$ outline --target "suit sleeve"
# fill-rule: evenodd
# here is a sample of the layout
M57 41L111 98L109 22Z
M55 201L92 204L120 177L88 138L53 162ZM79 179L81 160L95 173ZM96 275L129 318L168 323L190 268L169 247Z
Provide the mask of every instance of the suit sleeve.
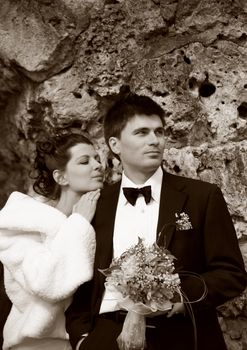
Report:
M246 286L247 281L247 277L240 249L238 243L234 227L224 199L221 190L216 186L212 186L212 190L208 198L205 215L205 219L203 227L203 239L202 243L204 248L205 266L204 271L201 275L206 284L208 291L207 297L201 302L193 304L194 310L210 306L216 307L237 296L243 291ZM203 292L202 283L193 277L182 278L182 288L190 300L194 300L199 299Z
M12 304L7 295L4 286L4 271L2 263L0 261L0 311L1 309L0 318L0 349L2 349L3 341L3 329L8 316L11 308Z
M81 338L82 335L88 333L92 330L91 313L91 303L92 289L93 281L88 281L90 282L85 283L79 287L73 297L73 301L69 307L65 312L66 320L66 329L69 335L70 342L74 350L77 344Z

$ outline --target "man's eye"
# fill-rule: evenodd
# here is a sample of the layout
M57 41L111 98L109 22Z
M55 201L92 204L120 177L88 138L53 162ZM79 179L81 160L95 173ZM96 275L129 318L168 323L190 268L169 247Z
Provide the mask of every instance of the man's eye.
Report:
M136 132L136 134L143 135L147 134L147 131L143 130L140 130Z
M164 136L164 129L160 129L156 131L156 135L160 136Z

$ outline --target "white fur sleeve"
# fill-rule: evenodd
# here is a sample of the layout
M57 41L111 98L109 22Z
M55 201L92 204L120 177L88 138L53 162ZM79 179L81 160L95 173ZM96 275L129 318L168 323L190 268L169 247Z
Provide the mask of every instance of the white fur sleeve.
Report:
M46 300L57 301L71 295L79 285L91 279L92 278L95 249L95 233L90 223L79 214L74 213L69 217L65 219L55 237L46 243L42 243L31 239L32 233L30 232L18 234L12 231L4 236L4 231L1 232L1 236L0 259L11 273L17 282L30 292Z

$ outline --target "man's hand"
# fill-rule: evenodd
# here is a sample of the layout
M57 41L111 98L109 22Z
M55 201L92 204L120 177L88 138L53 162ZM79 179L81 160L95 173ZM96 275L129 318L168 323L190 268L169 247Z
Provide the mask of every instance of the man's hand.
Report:
M157 316L165 315L169 318L176 314L185 314L185 308L184 303L174 303L171 309L166 310L162 311L151 312L151 313L146 315L146 317L152 317L150 318Z
M184 303L174 303L172 308L171 311L168 312L167 317L168 318L169 318L176 314L183 314L184 316L185 312L185 308Z

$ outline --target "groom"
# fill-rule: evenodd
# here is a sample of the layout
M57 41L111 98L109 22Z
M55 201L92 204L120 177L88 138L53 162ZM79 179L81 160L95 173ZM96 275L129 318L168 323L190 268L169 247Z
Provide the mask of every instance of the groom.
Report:
M240 294L246 286L246 273L232 222L220 189L216 185L173 175L164 171L161 165L165 146L164 133L164 113L161 107L148 97L131 94L114 104L106 115L104 123L105 140L111 151L122 162L123 172L121 181L104 189L100 198L93 223L96 233L97 244L95 260L95 270L93 280L82 286L76 292L72 303L66 312L67 329L73 349L88 350L118 350L116 339L121 332L126 312L119 310L116 294L104 286L105 277L97 270L107 268L114 257L119 257L124 251L137 242L139 235L148 244L155 242L160 231L165 224L176 222L175 214L184 213L188 215L192 228L180 231L173 225L167 226L162 237L163 243L176 258L176 269L191 272L187 277L181 277L181 285L183 291L192 304L196 333L187 304L176 303L169 313L146 318L146 341L148 350L194 350L196 345L198 350L226 350L226 346L219 326L216 311L217 306ZM125 188L144 188L138 193L133 193ZM206 285L207 295L203 297ZM195 277L197 273L201 279Z

